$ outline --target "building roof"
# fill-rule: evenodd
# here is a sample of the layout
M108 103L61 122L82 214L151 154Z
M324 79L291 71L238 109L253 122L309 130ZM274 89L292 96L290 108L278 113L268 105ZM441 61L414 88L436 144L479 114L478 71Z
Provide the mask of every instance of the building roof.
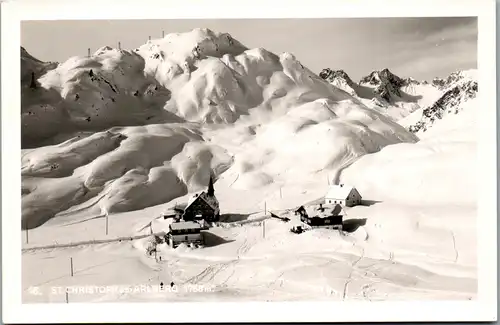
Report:
M165 211L161 214L163 215L166 216L164 215L168 216L175 215L179 213L179 211L177 211L174 209L169 209Z
M178 222L175 222L170 224L170 229L175 230L195 229L201 229L202 227L203 226L198 223L193 221L182 221Z
M200 199L207 203L215 212L218 212L219 207L218 206L218 202L216 198L214 197L209 197L206 192L201 192L201 193L193 195L189 200L185 210L189 208L197 199Z
M338 199L342 200L346 199L351 192L354 188L355 187L343 184L339 184L341 185L334 185L330 186L328 191L325 196L325 198L334 199Z
M329 204L327 205L323 204L322 206L322 210L321 210L319 205L305 207L305 208L308 218L318 217L321 218L326 218L334 216L338 216L345 215L345 212L343 208L338 204Z

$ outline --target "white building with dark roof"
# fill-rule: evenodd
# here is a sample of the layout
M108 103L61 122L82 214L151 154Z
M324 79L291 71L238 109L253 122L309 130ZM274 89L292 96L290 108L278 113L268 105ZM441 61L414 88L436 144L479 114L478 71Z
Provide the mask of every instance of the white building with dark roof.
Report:
M189 245L191 244L200 245L204 244L202 231L204 227L200 223L193 221L177 221L179 222L174 222L169 225L169 231L167 235L167 239L170 246L175 248L182 243Z
M338 185L333 185L329 187L328 191L325 196L325 204L339 204L342 206L352 207L361 204L362 197L357 190L353 186L349 186L344 184L340 184Z
M302 206L297 209L296 212L300 217L301 222L313 228L317 228L342 229L343 223L343 217L345 216L345 212L341 205L337 204L329 205L318 204L320 205L308 206Z

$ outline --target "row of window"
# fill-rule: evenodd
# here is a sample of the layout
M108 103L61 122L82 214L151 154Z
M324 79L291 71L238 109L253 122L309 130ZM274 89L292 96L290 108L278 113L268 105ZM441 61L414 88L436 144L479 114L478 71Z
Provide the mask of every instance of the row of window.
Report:
M346 202L343 200L335 201L337 200L333 201L334 204L342 204ZM348 202L353 202L353 203L357 201L354 199L351 201ZM332 200L329 200L330 205L332 203Z
M195 234L200 233L201 229L177 229L175 230L171 230L171 233L175 235L186 233L189 234Z

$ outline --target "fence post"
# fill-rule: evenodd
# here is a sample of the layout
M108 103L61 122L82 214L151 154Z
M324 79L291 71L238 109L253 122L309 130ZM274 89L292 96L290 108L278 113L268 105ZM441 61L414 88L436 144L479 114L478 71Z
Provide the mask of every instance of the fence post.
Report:
M74 274L73 269L73 260L71 256L70 258L70 268L71 276L75 275Z
M28 223L26 220L25 222L26 238L26 244L30 243L29 242L29 234Z
M66 303L69 303L69 300L67 288L65 291L65 295Z

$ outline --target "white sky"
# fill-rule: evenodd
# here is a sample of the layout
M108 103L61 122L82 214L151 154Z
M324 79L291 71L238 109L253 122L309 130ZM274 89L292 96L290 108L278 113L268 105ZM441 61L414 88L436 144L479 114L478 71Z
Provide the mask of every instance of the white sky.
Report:
M74 55L86 55L89 46L93 51L105 44L116 48L119 40L123 49L133 49L146 42L149 36L160 39L162 33L183 32L199 27L229 33L249 48L262 47L277 54L287 51L292 53L306 66L318 74L324 68L343 69L356 81L373 70L387 68L401 77L410 77L429 80L437 76L443 77L456 70L477 68L477 18L451 17L428 17L424 18L354 18L302 19L174 20L116 20L54 21L23 21L21 27L21 43L30 54L44 61L64 61Z

